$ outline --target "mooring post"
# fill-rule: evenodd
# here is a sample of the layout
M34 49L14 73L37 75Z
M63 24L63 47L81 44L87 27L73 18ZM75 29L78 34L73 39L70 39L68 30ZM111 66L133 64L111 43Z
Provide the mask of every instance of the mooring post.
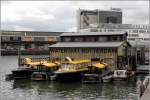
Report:
M137 90L138 100L140 100L140 99L142 95L142 83L140 79L138 79L137 84Z

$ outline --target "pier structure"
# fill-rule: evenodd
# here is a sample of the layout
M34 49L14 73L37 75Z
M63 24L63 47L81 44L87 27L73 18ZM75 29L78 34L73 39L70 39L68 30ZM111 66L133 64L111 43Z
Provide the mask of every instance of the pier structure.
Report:
M109 32L80 32L76 33L64 33L60 35L60 39L61 41L57 43L50 46L49 47L50 60L55 59L63 61L66 59L64 58L68 56L71 58L75 60L82 59L99 59L103 60L110 65L112 69L122 69L126 66L124 65L129 65L133 67L135 62L135 57L136 56L132 55L131 50L130 51L131 46L127 41L127 33L125 32L113 32L115 33Z
M143 94L143 95L140 100L149 100L150 98L150 84L146 89L144 93Z
M150 76L147 76L144 80L142 84L140 85L143 87L143 91L140 91L141 93L140 92L141 96L140 100L149 100L150 96Z
M59 35L63 33L61 32L47 32L31 31L8 31L5 30L1 31L1 51L2 55L17 55L19 46L21 50L23 53L21 54L37 54L44 53L42 54L47 53L48 55L48 46L57 42L58 40L59 42Z

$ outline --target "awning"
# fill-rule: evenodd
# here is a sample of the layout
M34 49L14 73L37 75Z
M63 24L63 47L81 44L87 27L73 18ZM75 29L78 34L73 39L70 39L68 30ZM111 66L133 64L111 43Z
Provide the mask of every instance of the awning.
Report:
M82 48L80 47L85 48L83 47L87 48L91 48L95 47L100 48L112 48L110 47L115 48L117 48L121 46L124 42L120 41L118 42L59 42L55 44L49 46L49 48L69 48L67 47L76 48Z

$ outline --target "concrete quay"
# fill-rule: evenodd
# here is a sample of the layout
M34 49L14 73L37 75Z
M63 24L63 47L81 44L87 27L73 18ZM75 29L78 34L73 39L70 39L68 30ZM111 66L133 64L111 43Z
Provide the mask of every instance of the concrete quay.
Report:
M147 87L140 100L150 100L150 83L148 87Z

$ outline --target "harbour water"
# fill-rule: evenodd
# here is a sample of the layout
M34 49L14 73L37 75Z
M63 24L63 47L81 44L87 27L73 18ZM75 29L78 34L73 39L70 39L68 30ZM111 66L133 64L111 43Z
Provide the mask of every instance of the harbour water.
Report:
M145 77L143 76L136 76L136 77L129 80L130 81L122 82L117 82L101 84L83 84L79 82L62 83L56 82L36 82L28 80L5 80L5 75L11 73L11 69L12 70L16 68L18 63L17 60L17 56L3 56L5 57L0 57L0 100L137 100L138 96L137 91L137 87L136 83L138 79L142 79Z

